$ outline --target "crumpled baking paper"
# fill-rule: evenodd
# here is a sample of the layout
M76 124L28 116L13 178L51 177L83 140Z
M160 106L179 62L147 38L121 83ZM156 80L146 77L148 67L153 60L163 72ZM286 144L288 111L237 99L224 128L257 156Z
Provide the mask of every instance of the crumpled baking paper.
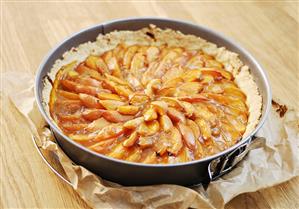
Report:
M65 174L72 186L87 203L92 208L184 208L203 208L210 209L221 208L233 198L242 193L249 192L253 192L263 188L270 187L288 180L299 175L299 112L294 110L288 110L282 119L273 108L262 129L255 135L263 137L254 143L245 159L240 163L232 171L215 181L211 182L206 190L201 186L191 188L175 185L162 185L129 187L125 187L102 179L89 171L83 167L76 165L70 160L56 144L51 133L37 108L34 95L34 79L32 75L16 72L10 72L1 75L3 83L1 91L10 99L22 115L26 118L32 134L41 149L46 150L53 153L64 170Z

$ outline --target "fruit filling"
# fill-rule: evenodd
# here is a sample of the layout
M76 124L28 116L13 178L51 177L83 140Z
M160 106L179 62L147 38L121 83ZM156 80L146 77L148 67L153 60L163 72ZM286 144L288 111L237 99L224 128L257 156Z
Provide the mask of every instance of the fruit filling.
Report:
M119 45L99 56L95 55L88 56L85 61L79 63L73 62L61 68L56 75L51 92L49 106L51 116L65 135L84 146L98 153L115 158L133 162L157 164L162 163L166 164L191 161L215 154L228 148L240 140L245 131L248 120L248 109L246 105L246 96L235 83L233 75L224 69L224 65L213 57L200 51L190 51L183 48L163 46Z

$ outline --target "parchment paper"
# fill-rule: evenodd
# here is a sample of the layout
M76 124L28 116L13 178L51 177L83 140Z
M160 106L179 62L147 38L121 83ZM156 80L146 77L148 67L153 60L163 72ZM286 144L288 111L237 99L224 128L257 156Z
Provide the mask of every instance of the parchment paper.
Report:
M45 127L45 122L38 111L34 96L34 79L32 75L13 72L1 75L3 83L1 91L10 98L14 105L27 120L31 132L43 149L48 150L54 153L61 164L67 176L73 187L84 200L93 208L189 208L223 208L226 203L236 196L242 193L255 191L281 183L299 175L299 112L290 108L282 118L273 108L263 128L256 135L263 136L267 140L257 140L252 149L241 163L232 171L214 182L211 182L206 190L201 186L192 189L187 187L172 185L162 185L131 187L125 187L102 179L81 166L74 165L71 161L53 141L53 137L49 129Z

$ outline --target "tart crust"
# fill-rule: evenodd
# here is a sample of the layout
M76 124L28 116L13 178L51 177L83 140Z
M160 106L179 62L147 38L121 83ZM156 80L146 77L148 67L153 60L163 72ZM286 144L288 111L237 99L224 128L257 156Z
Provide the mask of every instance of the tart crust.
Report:
M187 35L180 32L169 29L162 30L154 25L150 25L149 27L134 31L115 31L104 35L100 34L94 42L87 42L69 50L63 54L63 58L56 61L48 75L50 79L54 81L56 74L60 68L72 62L77 61L78 64L86 59L90 55L100 55L107 51L116 47L119 43L123 43L127 45L132 45L136 44L141 45L148 45L159 46L165 44L171 46L182 47L189 50L201 50L207 54L215 57L215 59L223 64L225 69L233 74L235 82L238 86L247 96L246 101L247 107L248 105L249 116L246 130L243 135L243 138L246 137L254 130L258 123L261 115L262 107L262 98L258 90L257 84L256 84L248 66L244 65L242 61L239 59L238 54L230 51L223 47L219 47L215 44L193 35ZM52 86L49 80L45 79L44 81L43 100L43 105L50 119L51 118L48 105Z

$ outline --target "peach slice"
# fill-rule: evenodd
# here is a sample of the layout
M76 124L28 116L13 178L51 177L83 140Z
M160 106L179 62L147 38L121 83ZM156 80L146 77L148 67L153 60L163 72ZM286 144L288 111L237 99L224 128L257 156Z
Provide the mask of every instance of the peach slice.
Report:
M145 64L145 58L143 54L143 53L138 52L140 53L136 53L133 58L131 64L130 68L130 72L134 74L133 75L137 76L141 73L139 73L140 69L144 68Z
M101 109L85 109L82 113L83 118L84 118L91 121L95 120L101 117L103 113L103 110Z
M124 123L124 128L131 129L135 129L139 126L144 122L144 118L143 116L141 117L137 117L139 118L132 119Z
M129 86L129 84L125 81L115 76L107 74L106 72L105 74L104 74L107 79L117 84L121 85L125 85Z
M86 128L87 131L95 131L100 130L107 126L111 124L110 122L109 122L103 118L99 118L99 119L93 121L92 123L88 124L88 126Z
M126 105L122 105L124 106L119 106L117 107L117 111L122 114L129 115L134 115L139 112L139 108L138 106Z
M157 119L158 116L157 113L153 107L150 107L149 109L144 112L143 117L144 115L144 120L147 121L151 121Z
M183 146L182 137L179 131L176 127L174 127L170 130L169 134L168 141L170 145L168 146L167 151L173 154L173 155L177 155Z
M111 122L117 123L118 122L125 122L129 120L133 119L133 116L125 115L123 115L117 112L118 111L108 110L103 110L103 112L102 116L107 120Z
M123 142L123 146L125 147L129 147L133 146L138 139L139 136L138 135L136 131L134 131L130 136L130 137Z
M143 149L150 147L154 145L156 140L157 140L157 136L155 135L151 136L140 136L137 143L138 143L139 146Z
M175 96L182 96L193 95L199 93L203 88L203 86L198 82L188 82L181 84L177 89L177 94L176 92Z
M106 100L111 100L122 101L121 97L120 97L116 94L102 92L97 95L97 96L99 99Z
M190 152L187 147L183 147L181 151L176 157L176 161L179 162L187 162L192 160L192 156L191 158Z
M184 71L183 68L179 67L181 66L177 67L176 66L171 68L162 76L162 81L165 82L167 82L174 79L179 78L183 75Z
M169 97L174 96L177 91L175 87L166 87L168 88L163 88L158 91L157 94L161 96Z
M187 119L186 124L187 122L187 124L190 128L192 131L195 138L195 141L199 140L200 134L200 130L198 126L193 120Z
M78 131L83 129L87 127L88 125L89 124L81 123L76 124L74 123L62 123L60 124L62 128L68 131Z
M168 135L162 132L160 135L160 137L156 140L154 145L154 149L160 156L164 155L167 151L168 146L169 148Z
M92 135L86 134L70 134L69 137L70 138L75 141L82 142L91 140L93 137Z
M76 69L76 71L82 75L86 75L91 77L95 79L100 81L102 80L102 76L101 75L98 71L92 69L86 66L82 63L78 65Z
M86 66L93 69L97 70L101 73L109 72L108 66L106 64L102 58L97 56L90 55L85 61Z
M128 87L127 86L123 86L119 85L114 87L115 91L118 95L123 96L129 98L129 96L133 94L132 90Z
M192 129L188 126L180 122L177 125L179 130L182 135L186 145L187 145L188 148L194 150L196 147L195 139Z
M143 163L150 164L152 164L157 163L157 159L156 152L152 151L151 152L147 154L145 160L144 158Z
M161 115L163 116L160 116L159 120L161 128L166 132L170 131L170 130L173 126L173 124L170 118L166 115Z
M100 103L105 109L110 110L117 110L119 106L125 105L125 102L118 101L112 100L100 100Z
M137 129L138 134L142 135L143 136L150 136L156 134L159 130L160 126L158 121L156 120L152 120L154 121L151 121L147 123L144 122L140 124L140 125Z
M149 97L147 95L139 93L133 93L129 98L129 103L133 105L142 105L148 102L149 101Z
M73 100L79 100L79 95L75 93L70 92L62 90L57 90L58 95L63 96L65 98Z
M66 88L71 91L78 93L81 93L88 94L96 96L99 93L104 91L99 88L89 86L85 86L69 80L61 80L61 84Z
M194 56L190 59L188 61L185 66L190 69L193 70L191 69L196 69L200 68L204 66L204 63L200 56L196 55L198 56Z
M167 103L163 101L155 101L151 102L151 105L154 109L159 115L165 115L167 111L168 107Z
M129 154L127 158L125 159L128 161L134 162L138 162L141 158L142 150L138 148L135 149L131 152Z
M181 121L183 123L187 122L186 121L186 119L184 115L184 114L173 108L169 107L167 113L167 114L171 120L175 122L179 122Z
M192 103L203 102L209 101L209 98L206 97L202 95L198 94L197 95L187 96L180 97L177 99L184 101Z
M123 128L122 124L113 124L106 126L103 128L101 130L95 137L93 140L96 141L100 141L112 138L115 138L123 134L124 131Z
M116 145L112 150L111 152L107 154L109 156L113 158L122 159L123 155L124 157L127 151L123 146L121 142L120 144Z
M216 77L221 79L224 78L228 80L232 80L233 77L231 73L225 70L212 67L204 67L206 68L201 68L202 74L209 74L215 77L216 79ZM219 77L223 77L221 78Z
M86 94L80 93L79 96L80 99L85 106L91 108L95 108L99 109L103 108L102 104L101 104L99 99L93 96Z
M187 70L183 76L182 75L182 79L186 82L190 82L197 81L201 78L201 71L197 69L193 69L195 70Z
M204 119L199 118L195 120L195 121L199 127L203 138L205 140L207 140L211 138L211 129L209 125Z
M175 87L182 82L183 82L183 79L181 77L177 77L177 78L170 79L164 82L163 83L161 90L167 88L171 88Z
M101 87L101 82L98 81L98 80L88 77L82 77L78 79L75 81L79 81L77 82L83 85L91 86L96 87Z
M81 121L81 115L80 113L76 113L74 114L58 114L59 120L61 120L63 122L72 122Z
M104 150L107 150L109 146L113 144L115 141L115 139L110 139L102 141L101 141L94 144L88 147L90 149L96 152L102 153L106 151Z
M215 60L211 60L213 59L205 61L205 67L216 67L221 69L222 67L223 69L223 64Z
M138 49L138 46L134 45L130 47L126 50L126 51L123 58L123 64L126 69L129 69L131 64L132 59L134 55Z

